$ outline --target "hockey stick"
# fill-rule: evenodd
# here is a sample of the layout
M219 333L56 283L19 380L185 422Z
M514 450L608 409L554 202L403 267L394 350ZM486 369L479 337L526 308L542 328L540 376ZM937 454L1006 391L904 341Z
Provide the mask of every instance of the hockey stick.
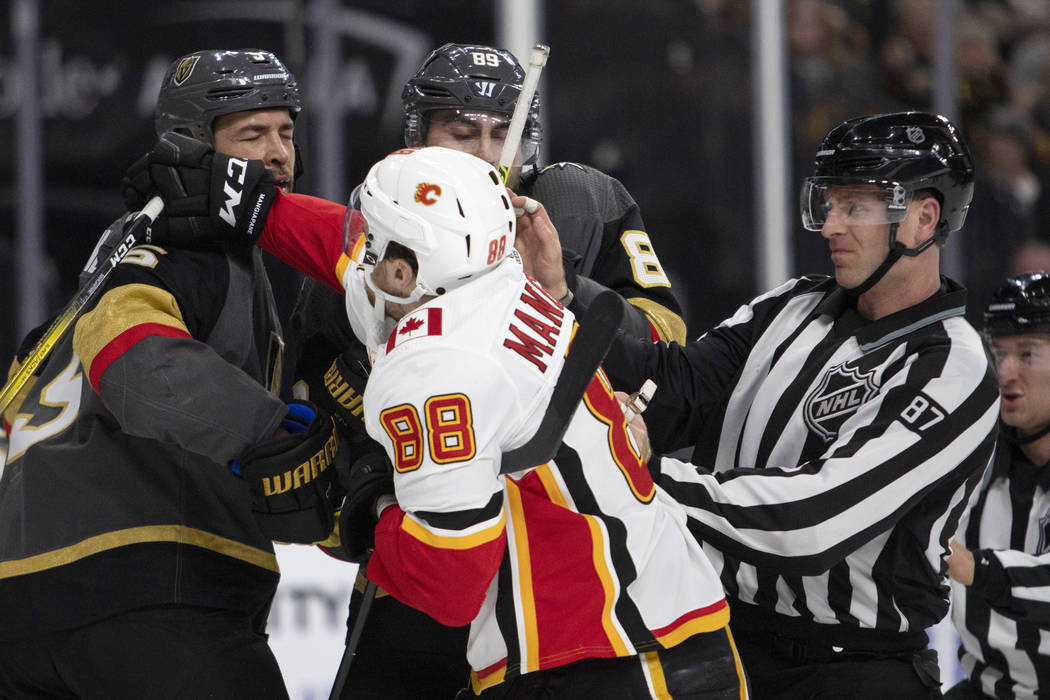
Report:
M536 44L531 51L528 65L521 90L516 102L508 129L508 133L496 168L504 184L508 183L510 170L516 157L523 133L525 121L538 85L540 74L547 61L550 49L547 45Z
M144 233L164 208L164 202L156 195L136 214L125 225L124 236L104 262L96 268L91 276L66 307L55 319L30 352L15 374L11 377L0 392L0 415L6 409L49 355L55 346L65 335L105 281L131 248L137 244Z
M535 434L523 445L503 454L499 473L504 474L544 464L554 458L569 424L587 388L607 353L622 322L623 312L622 301L614 291L604 291L595 298L582 318L553 391L546 411Z
M377 594L378 586L368 579L362 597L359 610L355 616L334 683L328 700L338 700L345 685L353 659L356 654L356 649L359 643L370 608Z

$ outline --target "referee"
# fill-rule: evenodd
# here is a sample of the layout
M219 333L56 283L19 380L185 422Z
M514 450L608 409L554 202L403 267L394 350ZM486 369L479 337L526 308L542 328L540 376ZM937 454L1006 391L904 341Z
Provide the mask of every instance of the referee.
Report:
M965 289L939 274L939 253L950 232L961 228L972 196L974 172L971 155L955 126L943 117L920 111L852 118L829 132L816 155L814 174L802 184L802 225L827 239L834 276L802 276L759 296L713 330L683 347L619 339L604 364L617 388L632 390L651 377L659 387L646 415L654 450L664 453L693 446L692 465L665 457L656 464L660 485L687 508L690 527L718 568L731 601L731 626L757 698L940 698L936 653L927 648L925 629L942 619L948 610L945 555L961 514L993 454L998 406L995 377L977 332L964 320Z
M1034 699L1050 688L1050 657L1046 649L1050 633L1050 471L1045 467L1050 460L1050 272L1036 272L1012 277L994 294L985 314L985 331L998 371L1001 400L1001 424L995 464L982 486L975 506L964 518L959 530L965 543L952 542L952 554L948 560L954 621L962 640L960 656L968 678L945 694L953 700L989 698Z

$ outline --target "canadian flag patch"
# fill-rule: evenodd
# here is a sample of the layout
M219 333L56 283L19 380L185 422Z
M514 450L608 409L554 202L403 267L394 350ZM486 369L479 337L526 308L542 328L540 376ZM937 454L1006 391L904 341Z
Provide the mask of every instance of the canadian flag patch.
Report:
M430 336L441 335L442 331L442 308L420 308L403 317L389 337L386 346L386 352L390 353L394 348L408 341Z

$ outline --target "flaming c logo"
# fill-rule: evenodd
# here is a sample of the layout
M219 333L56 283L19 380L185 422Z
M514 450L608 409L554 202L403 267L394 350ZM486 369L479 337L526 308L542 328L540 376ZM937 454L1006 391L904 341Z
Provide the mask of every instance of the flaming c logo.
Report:
M427 206L432 205L437 202L442 192L440 186L433 184L423 182L418 184L414 196L415 201Z

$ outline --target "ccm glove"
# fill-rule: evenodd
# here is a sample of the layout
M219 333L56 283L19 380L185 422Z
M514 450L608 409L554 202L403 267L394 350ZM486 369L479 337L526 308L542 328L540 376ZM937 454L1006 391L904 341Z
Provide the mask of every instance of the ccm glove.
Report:
M339 438L334 423L328 413L308 401L289 402L289 413L281 425L291 434L274 437L251 446L231 465L233 471L248 482L252 498L252 510L262 531L272 540L308 544L324 540L334 528L334 514L328 499L334 482L339 451Z
M354 461L347 476L343 481L347 494L339 515L340 556L349 562L364 563L375 546L375 529L378 519L377 505L394 502L393 470L384 450L375 442L375 450L365 453Z
M207 143L170 131L163 134L150 153L136 161L128 170L123 180L123 197L129 211L139 211L153 195L160 194L166 207L147 233L147 242L189 247L221 241L249 244L255 242L261 234L270 208L277 195L274 175L261 161L243 159L216 152Z

